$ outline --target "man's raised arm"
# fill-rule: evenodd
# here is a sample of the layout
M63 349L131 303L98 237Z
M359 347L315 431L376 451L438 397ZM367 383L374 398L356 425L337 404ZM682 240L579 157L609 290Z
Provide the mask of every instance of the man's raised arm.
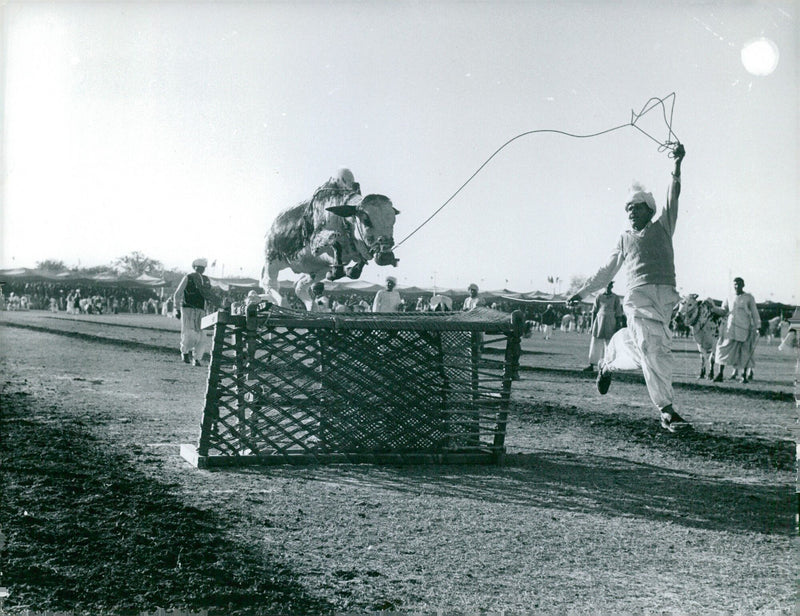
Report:
M681 188L681 163L685 155L685 149L683 145L679 143L673 151L674 162L674 169L672 173L672 181L669 192L667 196L667 202L661 218L670 235L674 234L677 220L679 199Z

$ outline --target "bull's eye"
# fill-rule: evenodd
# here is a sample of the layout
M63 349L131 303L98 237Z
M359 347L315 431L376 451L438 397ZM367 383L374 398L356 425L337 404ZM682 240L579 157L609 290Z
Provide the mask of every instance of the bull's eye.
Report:
M365 227L369 228L373 227L370 219L368 215L363 213L362 217L362 221Z

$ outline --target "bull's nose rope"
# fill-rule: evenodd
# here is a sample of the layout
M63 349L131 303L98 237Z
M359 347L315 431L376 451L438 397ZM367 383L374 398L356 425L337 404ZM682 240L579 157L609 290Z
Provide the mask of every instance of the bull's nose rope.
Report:
M624 128L631 127L635 128L659 145L659 151L671 148L674 149L680 142L672 129L672 121L676 94L674 92L662 98L654 97L649 99L638 113L631 109L631 118L629 122L595 133L582 135L574 134L559 130L551 129L543 129L527 131L519 134L510 139L498 148L449 198L426 219L410 233L392 248L397 248L415 234L455 198L468 183L472 181L495 156L507 146L516 140L529 135L540 133L554 133L576 138L590 138L600 136ZM639 119L656 107L661 105L665 123L668 129L667 141L661 142L650 135L636 124ZM668 118L665 101L669 98L671 101Z

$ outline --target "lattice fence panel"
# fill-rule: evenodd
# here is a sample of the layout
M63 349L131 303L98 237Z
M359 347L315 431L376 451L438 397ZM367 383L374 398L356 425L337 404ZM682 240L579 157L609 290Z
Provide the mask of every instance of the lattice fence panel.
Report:
M190 458L200 466L250 461L271 463L305 461L398 459L404 457L434 460L466 454L483 454L495 460L502 454L511 381L517 365L518 329L507 315L490 311L484 314L485 323L475 317L439 318L384 315L349 319L338 316L334 318L274 309L247 319L219 313L215 317L214 342L199 445ZM492 328L508 337L505 361L487 361L480 356L479 332Z

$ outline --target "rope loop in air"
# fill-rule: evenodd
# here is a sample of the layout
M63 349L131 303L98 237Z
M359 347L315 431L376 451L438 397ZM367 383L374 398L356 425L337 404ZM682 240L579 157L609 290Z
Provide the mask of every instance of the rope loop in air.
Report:
M631 109L630 122L604 130L589 134L576 134L554 129L542 129L526 131L511 138L494 151L460 187L440 206L426 219L410 233L393 247L397 248L416 233L439 213L443 209L487 166L489 162L511 143L523 137L535 134L548 133L558 134L573 138L586 139L601 136L624 128L633 127L659 145L658 152L670 150L669 156L673 159L675 150L680 144L680 140L672 129L674 107L676 96L674 92L662 98L652 97L646 102L638 113ZM638 121L656 107L660 107L668 132L666 140L661 142L637 125ZM667 108L667 101L669 101L669 112Z

